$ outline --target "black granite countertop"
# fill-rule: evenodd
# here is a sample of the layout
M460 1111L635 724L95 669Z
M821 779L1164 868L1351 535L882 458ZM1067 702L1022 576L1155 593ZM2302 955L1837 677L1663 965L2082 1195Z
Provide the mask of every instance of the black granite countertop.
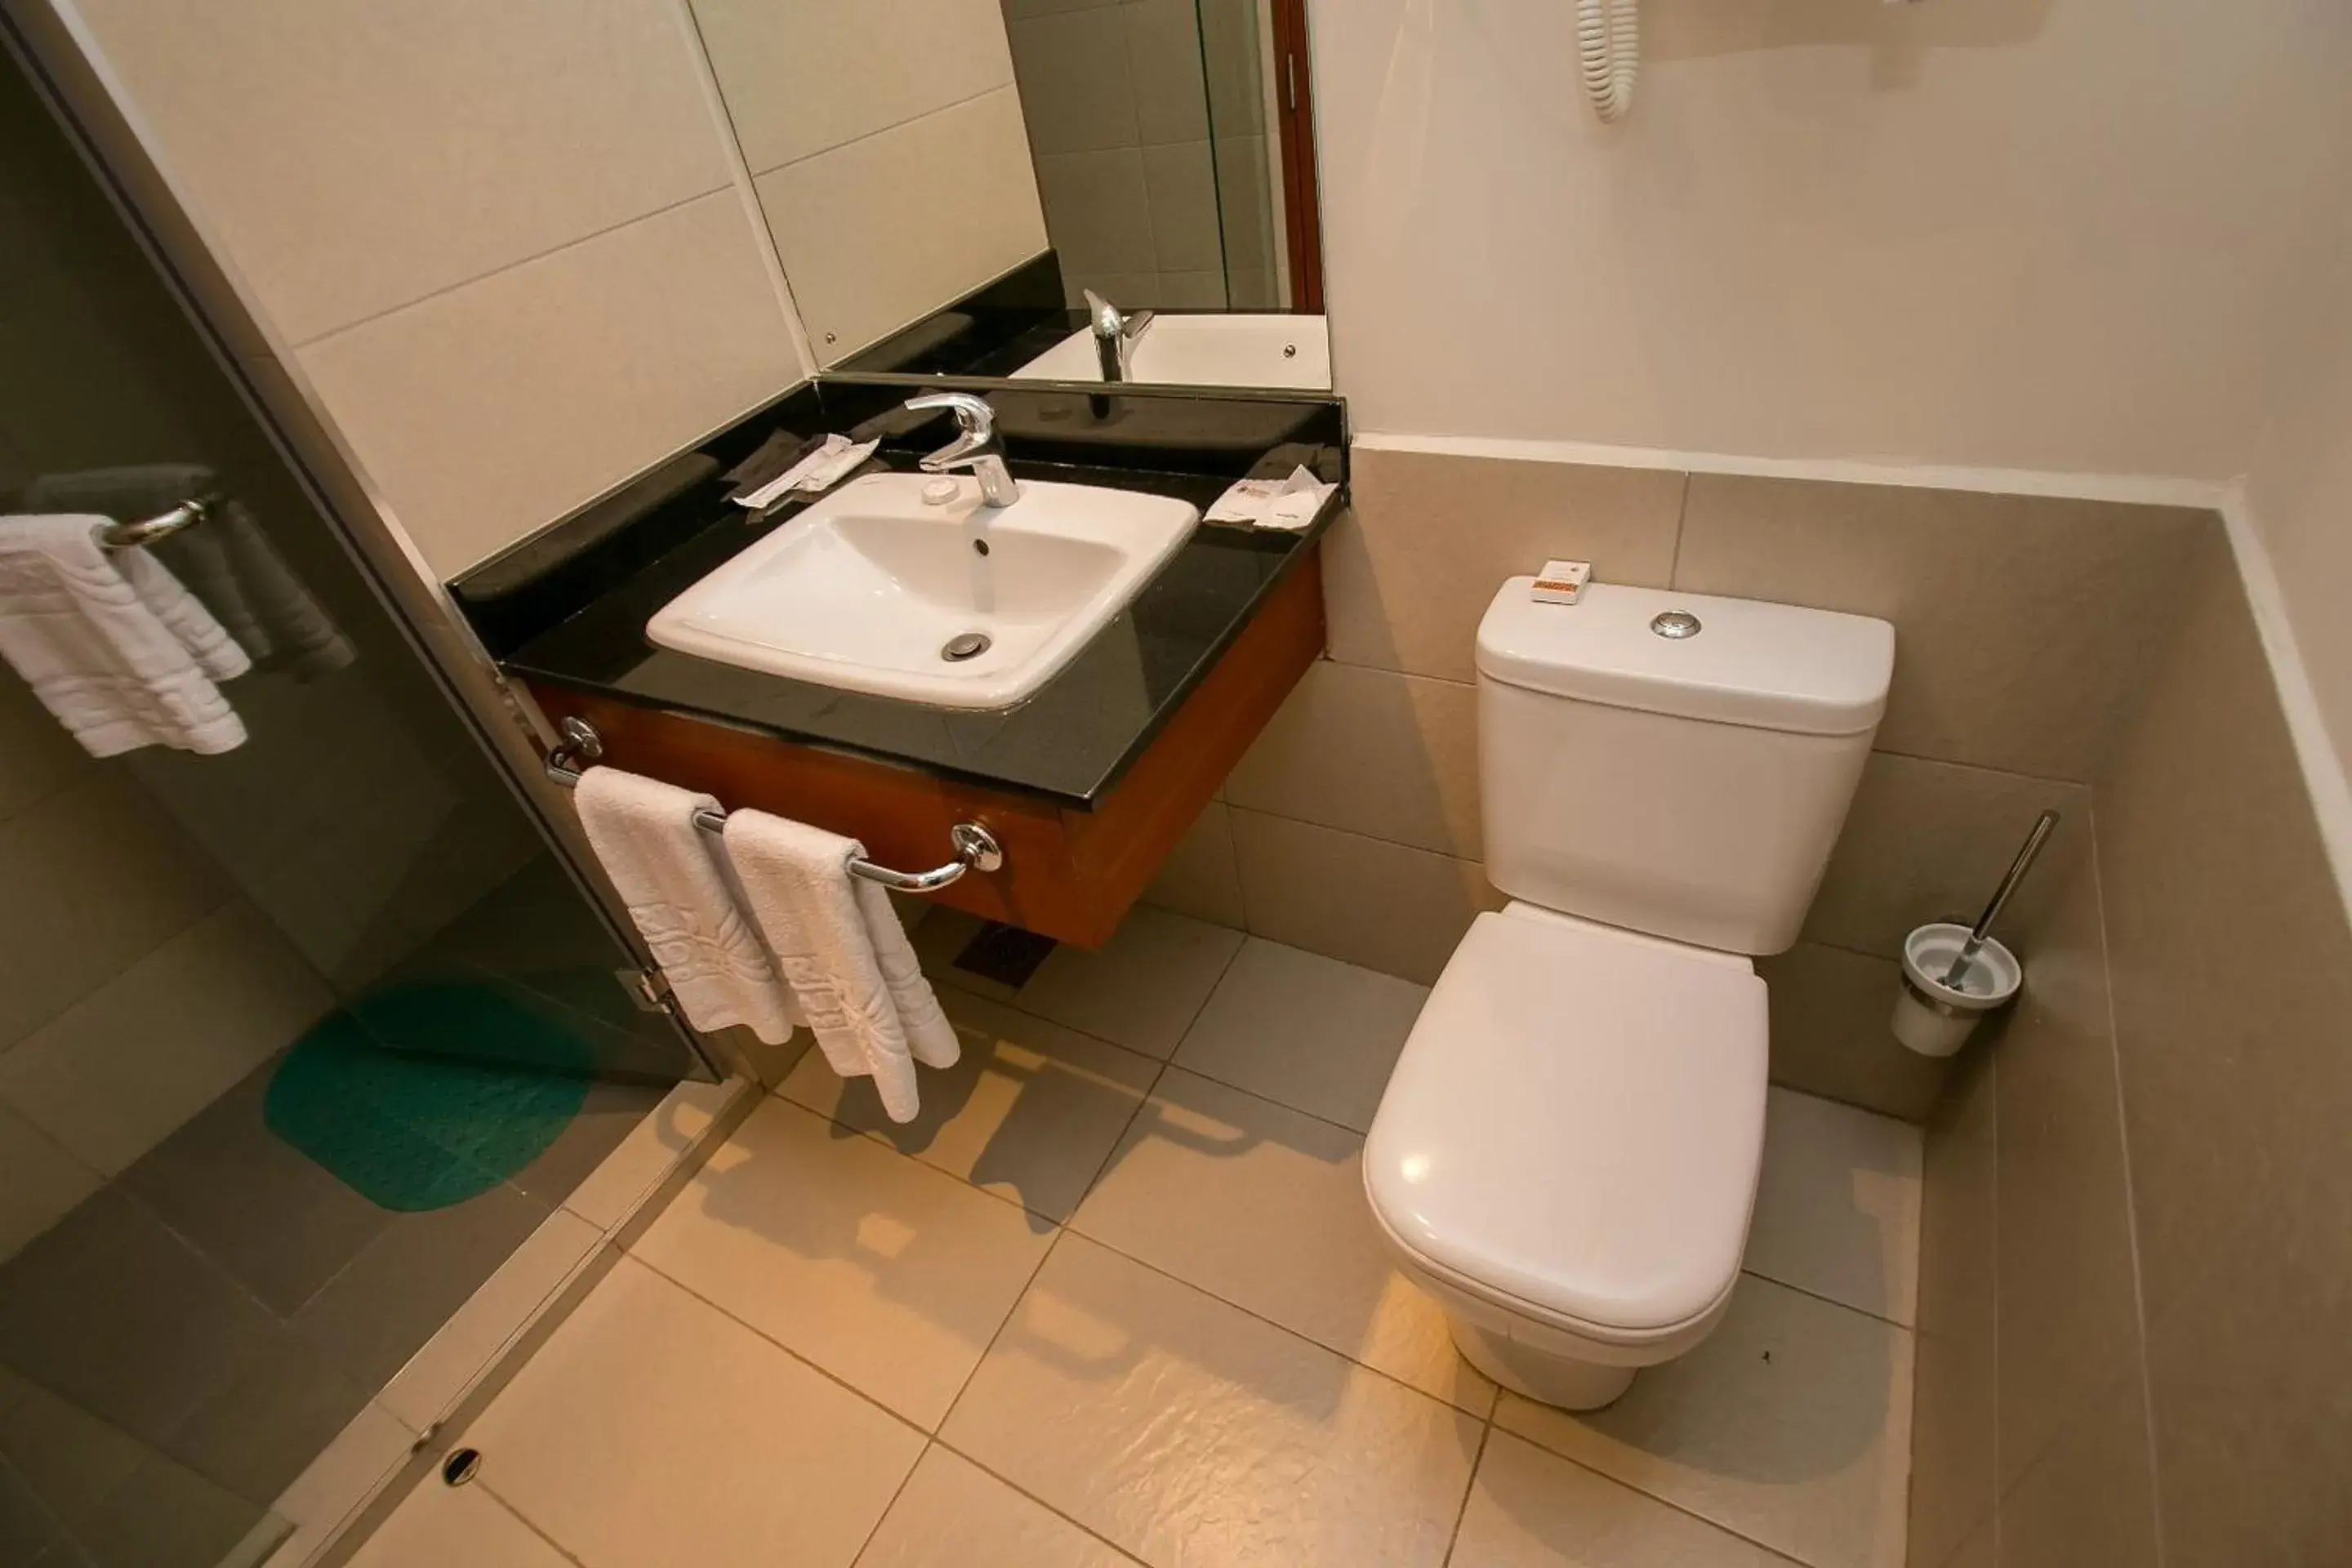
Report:
M652 645L643 628L663 605L757 540L793 521L805 503L791 502L755 520L730 501L726 472L776 431L881 437L874 465L903 471L947 438L944 416L904 414L900 389L822 381L751 416L608 499L453 581L452 595L507 672L921 769L961 781L1089 809L1118 779L1345 505L1343 413L1336 400L1147 394L1108 395L973 384L994 403L1014 476L1143 491L1185 499L1204 512L1234 479L1303 464L1341 486L1306 531L1294 533L1202 523L1129 605L1061 672L1023 704L1000 711L958 710L860 694L734 667Z

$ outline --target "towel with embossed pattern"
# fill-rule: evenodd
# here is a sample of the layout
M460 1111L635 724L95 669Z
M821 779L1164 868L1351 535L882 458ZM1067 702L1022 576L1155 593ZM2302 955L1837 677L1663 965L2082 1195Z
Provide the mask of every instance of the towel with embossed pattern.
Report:
M749 907L832 1068L843 1077L872 1076L884 1110L894 1121L910 1121L919 1110L914 1065L948 1068L960 1058L960 1043L919 964L885 889L849 874L847 861L865 853L858 842L811 826L740 808L729 814L724 833L725 848Z
M580 778L574 800L585 835L691 1024L706 1032L742 1024L769 1044L782 1044L795 1023L789 997L730 886L718 847L695 823L696 812L718 807L714 798L611 767L591 767Z
M215 683L246 673L251 662L209 612L143 549L107 552L96 540L110 520L95 514L0 516L0 655L25 678L37 697L93 756L106 757L155 743L206 754L226 752L246 741L245 725Z

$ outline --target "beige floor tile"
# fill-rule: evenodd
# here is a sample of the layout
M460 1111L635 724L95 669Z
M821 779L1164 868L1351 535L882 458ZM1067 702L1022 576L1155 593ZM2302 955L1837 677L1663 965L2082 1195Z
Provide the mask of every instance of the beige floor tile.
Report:
M1369 1210L1361 1182L1360 1136L1270 1102L1171 1068L1072 1224L1077 1231L1481 1417L1492 1406L1494 1386L1458 1357L1437 1304L1394 1271Z
M1907 1326L1916 1323L1923 1140L1919 1128L1845 1105L1778 1087L1770 1089L1761 1179L1744 1264L1753 1273Z
M1017 994L1014 1004L1027 1012L1165 1060L1172 1053L1242 944L1243 933L1149 906L1136 906L1104 948L1093 952L1066 945L1057 948Z
M858 1568L1129 1568L1135 1562L953 1452L936 1445L928 1450L858 1561Z
M1777 1568L1790 1560L1498 1430L1489 1437L1469 1498L1448 1568Z
M1429 993L1422 984L1254 937L1246 942L1174 1055L1174 1064L1359 1131L1368 1131L1397 1058Z
M936 1426L1016 1300L1049 1244L1020 1209L791 1104L772 1099L756 1110L635 1246L637 1257L813 1363L927 1429Z
M467 1436L486 1456L478 1486L494 1492L587 1568L640 1568L652 1563L693 1563L698 1568L849 1564L922 1451L922 1436L643 1265L625 1258L486 1411ZM389 1564L473 1561L447 1555L384 1558Z
M738 1096L757 1093L755 1086L732 1079L719 1083L682 1082L673 1087L656 1109L635 1126L587 1177L564 1200L562 1207L603 1231L610 1231L631 1218L640 1202L665 1180L712 1133L713 1125L735 1108Z
M1065 1235L943 1428L943 1440L1055 1509L1151 1564L1439 1564L1444 1559L1482 1430L1476 1420L1073 1234Z
M940 988L941 1003L959 1032L963 1057L952 1069L922 1072L920 1113L910 1123L894 1123L884 1114L870 1079L841 1079L817 1051L809 1052L779 1090L784 1097L838 1121L882 1138L903 1153L992 1191L1052 1220L1065 1220L1078 1203L1160 1070L1160 1062L952 987Z
M1505 1394L1496 1411L1496 1424L1582 1464L1819 1568L1897 1568L1904 1559L1912 1366L1911 1336L1901 1328L1750 1276L1742 1279L1728 1313L1706 1341L1681 1359L1640 1373L1631 1390L1609 1409L1579 1416Z
M604 1237L593 1224L566 1210L549 1214L525 1241L494 1271L382 1390L378 1396L385 1409L415 1431L427 1430L454 1406L509 1344L585 1266Z
M570 1568L563 1554L535 1532L482 1485L453 1489L429 1479L419 1485L366 1541L350 1562L350 1568L421 1568L426 1564L465 1564L467 1568Z

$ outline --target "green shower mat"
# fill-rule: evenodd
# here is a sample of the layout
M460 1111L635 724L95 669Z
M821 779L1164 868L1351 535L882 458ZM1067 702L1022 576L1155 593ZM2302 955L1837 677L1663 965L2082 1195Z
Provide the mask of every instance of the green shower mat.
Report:
M486 984L443 983L404 987L368 998L321 1021L290 1049L271 1079L264 1104L265 1122L275 1134L370 1200L386 1209L409 1213L451 1206L488 1190L524 1169L567 1128L585 1100L590 1045L545 1008L528 1005ZM550 1070L505 1066L436 1053L464 1048L469 1040L494 1041L497 1054L546 1063ZM384 1048L378 1039L433 1047L430 1050Z

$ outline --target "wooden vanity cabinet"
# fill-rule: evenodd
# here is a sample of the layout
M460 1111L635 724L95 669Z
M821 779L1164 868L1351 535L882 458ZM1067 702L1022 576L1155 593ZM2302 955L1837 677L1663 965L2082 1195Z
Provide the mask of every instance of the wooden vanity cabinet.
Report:
M862 840L871 858L897 868L927 869L950 859L950 827L961 821L981 821L997 837L1005 862L996 873L971 872L930 899L1087 948L1104 942L1324 646L1325 627L1318 545L1283 581L1138 759L1090 811L1063 806L1037 796L948 780L917 768L781 739L547 682L530 681L530 693L551 721L577 715L597 728L610 764L710 794L728 808L751 807L811 823Z

